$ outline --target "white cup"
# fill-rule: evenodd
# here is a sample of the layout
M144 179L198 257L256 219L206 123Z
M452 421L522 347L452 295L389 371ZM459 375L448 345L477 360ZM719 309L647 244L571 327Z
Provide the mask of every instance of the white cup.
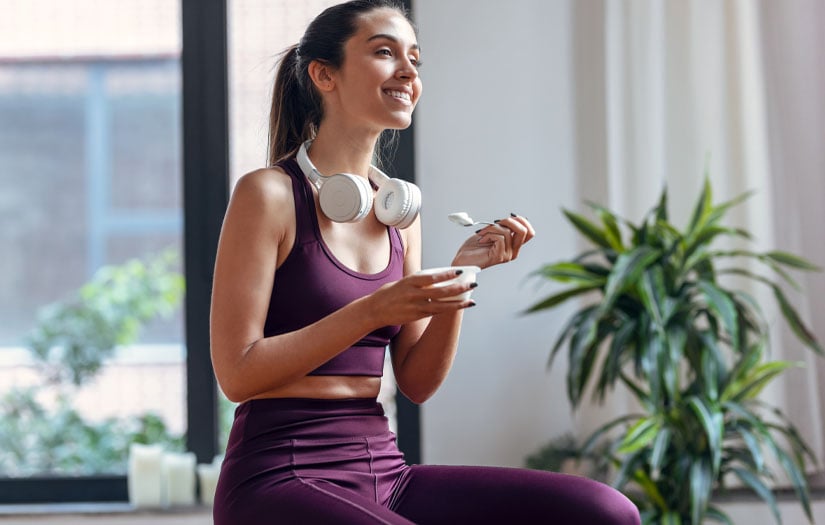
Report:
M457 283L463 283L468 284L476 281L477 273L481 271L481 268L477 266L453 266L451 267L441 267L425 269L416 272L417 275L431 275L448 271L450 270L455 271L461 270L463 272L452 279L433 284L431 288L437 288ZM464 301L470 298L473 289L470 289L465 292L458 295L437 299L441 301Z

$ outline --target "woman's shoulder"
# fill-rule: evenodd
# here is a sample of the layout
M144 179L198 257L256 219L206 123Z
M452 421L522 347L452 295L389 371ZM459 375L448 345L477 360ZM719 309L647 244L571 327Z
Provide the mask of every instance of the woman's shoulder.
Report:
M279 166L272 167L261 168L247 173L240 177L236 183L232 193L232 200L242 200L252 204L267 206L279 206L292 199L292 178Z

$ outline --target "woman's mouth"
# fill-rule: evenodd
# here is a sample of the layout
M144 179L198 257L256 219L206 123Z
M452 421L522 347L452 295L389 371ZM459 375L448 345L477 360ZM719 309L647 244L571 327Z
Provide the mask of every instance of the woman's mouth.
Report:
M394 98L407 102L411 102L411 98L410 93L404 91L392 90L384 90L384 94L385 93Z

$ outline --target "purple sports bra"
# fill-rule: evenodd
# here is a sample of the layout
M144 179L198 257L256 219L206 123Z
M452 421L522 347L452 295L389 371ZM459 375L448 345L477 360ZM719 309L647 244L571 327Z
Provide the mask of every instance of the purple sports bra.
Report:
M283 263L277 270L264 329L264 336L268 337L300 329L328 315L355 300L373 292L386 283L394 282L403 277L404 254L400 234L396 228L388 227L391 250L389 263L385 269L375 274L365 274L354 271L337 260L323 241L317 218L312 188L293 157L277 164L291 177L295 204L296 232L294 246ZM309 375L345 375L382 376L385 350L390 341L400 330L400 326L386 326L373 331L352 346L314 370Z

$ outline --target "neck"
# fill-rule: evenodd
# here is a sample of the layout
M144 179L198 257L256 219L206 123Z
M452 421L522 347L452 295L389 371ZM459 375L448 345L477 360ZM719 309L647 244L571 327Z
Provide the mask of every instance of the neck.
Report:
M380 134L373 133L348 133L339 129L332 129L322 124L312 144L309 155L313 163L322 174L329 175L342 172L360 175L366 177L373 158L375 147Z

